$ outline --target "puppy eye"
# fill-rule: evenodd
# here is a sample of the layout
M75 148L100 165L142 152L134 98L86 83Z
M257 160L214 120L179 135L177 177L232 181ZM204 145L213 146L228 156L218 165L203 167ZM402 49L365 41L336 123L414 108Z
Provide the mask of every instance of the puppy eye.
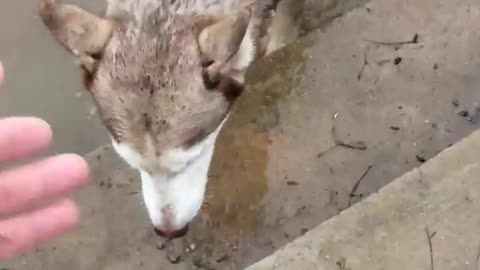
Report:
M206 69L203 69L202 72L202 76L203 82L206 88L208 89L212 89L217 88L220 83L221 79L220 81L221 76L215 76L215 78L212 78Z
M201 63L201 67L203 68L207 68L213 64L215 62L212 60L206 59L202 59L200 65Z

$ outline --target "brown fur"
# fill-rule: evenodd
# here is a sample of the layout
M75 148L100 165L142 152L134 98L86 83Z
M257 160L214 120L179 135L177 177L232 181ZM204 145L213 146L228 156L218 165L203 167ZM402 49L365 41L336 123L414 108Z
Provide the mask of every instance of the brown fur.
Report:
M58 41L73 54L84 70L84 82L97 104L104 124L117 142L127 142L140 153L146 152L147 145L152 145L158 158L165 150L181 147L190 147L203 139L218 127L243 89L243 77L251 61L242 59L247 56L257 60L266 49L259 47L272 9L278 4L278 0L176 0L109 0L109 7L105 18L99 18L75 7L59 3L55 0L43 0L40 12L44 22ZM249 38L253 40L253 51L242 51L241 42ZM255 25L250 37L246 37L247 27Z

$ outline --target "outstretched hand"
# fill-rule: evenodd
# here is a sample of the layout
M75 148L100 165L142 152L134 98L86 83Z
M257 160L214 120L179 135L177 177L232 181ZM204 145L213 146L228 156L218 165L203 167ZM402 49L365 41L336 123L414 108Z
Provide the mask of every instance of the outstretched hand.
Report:
M47 158L25 165L0 171L0 261L24 252L37 245L56 238L75 228L79 219L77 205L67 196L72 192L85 184L89 175L88 166L84 159L79 156L71 154L66 154ZM0 164L27 158L48 147L52 139L52 132L50 126L43 120L36 118L13 118L0 119ZM0 86L4 78L3 67L0 61Z

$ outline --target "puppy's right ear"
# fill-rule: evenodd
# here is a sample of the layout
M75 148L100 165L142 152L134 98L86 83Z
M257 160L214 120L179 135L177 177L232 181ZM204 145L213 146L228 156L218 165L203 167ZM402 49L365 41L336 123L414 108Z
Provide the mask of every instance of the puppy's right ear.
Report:
M110 39L112 35L115 25L114 21L98 17L82 9L72 5L64 4L59 0L41 0L39 13L44 23L58 42L72 54L75 58L86 70L91 72L94 68L97 60L94 56L101 53Z

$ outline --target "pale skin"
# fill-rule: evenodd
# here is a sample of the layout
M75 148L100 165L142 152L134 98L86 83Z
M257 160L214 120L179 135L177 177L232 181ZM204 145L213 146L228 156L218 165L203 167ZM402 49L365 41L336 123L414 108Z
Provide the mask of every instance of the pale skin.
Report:
M88 165L82 157L72 154L64 154L40 159L30 163L0 171L0 261L4 260L23 253L43 243L54 240L75 228L79 220L79 212L76 204L69 196L76 190L84 185L89 177L89 170ZM13 161L20 161L33 155L47 148L52 141L52 132L50 126L44 121L37 118L12 117L0 119L0 164L6 164ZM0 87L4 80L4 68L0 61Z

